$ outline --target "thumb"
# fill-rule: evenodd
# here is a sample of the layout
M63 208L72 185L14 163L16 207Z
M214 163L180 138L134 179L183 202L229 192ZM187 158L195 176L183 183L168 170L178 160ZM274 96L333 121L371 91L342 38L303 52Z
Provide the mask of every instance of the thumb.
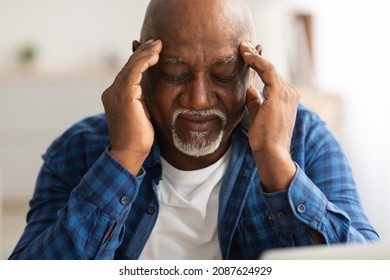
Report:
M250 86L247 90L246 95L246 106L251 120L253 120L257 114L262 104L262 101L259 93L254 87Z

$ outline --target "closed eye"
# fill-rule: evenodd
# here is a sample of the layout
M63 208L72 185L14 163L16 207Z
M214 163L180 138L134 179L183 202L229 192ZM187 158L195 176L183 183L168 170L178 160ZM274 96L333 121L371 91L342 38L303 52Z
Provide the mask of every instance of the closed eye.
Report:
M163 73L162 76L166 81L173 84L177 84L186 82L188 80L189 76L188 74L179 74L175 75L171 74L167 74Z
M227 84L232 82L236 80L237 75L226 76L216 75L217 74L212 74L211 76L212 80L216 82L217 83L223 84Z

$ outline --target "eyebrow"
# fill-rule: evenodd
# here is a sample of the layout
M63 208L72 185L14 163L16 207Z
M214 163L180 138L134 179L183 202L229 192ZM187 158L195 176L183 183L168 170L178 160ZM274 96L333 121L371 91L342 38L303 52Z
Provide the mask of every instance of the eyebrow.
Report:
M160 57L160 61L163 63L167 63L176 64L180 65L185 63L186 62L184 58L179 57L175 57L166 55L161 55Z
M186 63L186 61L184 58L171 56L167 55L161 55L160 58L160 62L165 63L167 63L181 65ZM237 56L233 55L230 56L218 59L213 63L219 65L223 65L228 64L234 62L240 62L240 60Z
M231 55L233 56L224 57L226 58L221 58L216 60L215 64L228 64L230 63L239 61L239 58L237 56Z

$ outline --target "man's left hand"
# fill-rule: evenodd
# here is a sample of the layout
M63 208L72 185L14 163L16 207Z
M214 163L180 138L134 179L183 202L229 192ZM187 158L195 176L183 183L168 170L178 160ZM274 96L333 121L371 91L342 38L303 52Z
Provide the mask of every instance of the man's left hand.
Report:
M263 190L267 192L273 192L287 189L296 171L296 167L290 155L290 148L292 135L295 123L300 94L297 89L281 77L271 63L262 57L256 49L248 43L240 43L240 52L246 64L256 71L264 84L263 93L264 100L262 100L258 91L252 86L247 89L246 98L246 106L248 110L250 118L249 135L249 140L254 157L261 177Z

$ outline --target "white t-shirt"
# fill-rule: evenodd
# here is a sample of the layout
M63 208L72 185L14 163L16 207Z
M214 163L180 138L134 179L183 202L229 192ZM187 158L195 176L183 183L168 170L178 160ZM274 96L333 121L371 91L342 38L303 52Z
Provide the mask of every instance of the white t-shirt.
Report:
M227 153L212 165L202 169L191 171L185 171L174 168L162 158L163 174L163 179L157 188L160 205L159 215L150 237L147 242L139 259L221 259L217 230L218 208L219 191L222 183L222 180L227 169L230 157L230 148Z

